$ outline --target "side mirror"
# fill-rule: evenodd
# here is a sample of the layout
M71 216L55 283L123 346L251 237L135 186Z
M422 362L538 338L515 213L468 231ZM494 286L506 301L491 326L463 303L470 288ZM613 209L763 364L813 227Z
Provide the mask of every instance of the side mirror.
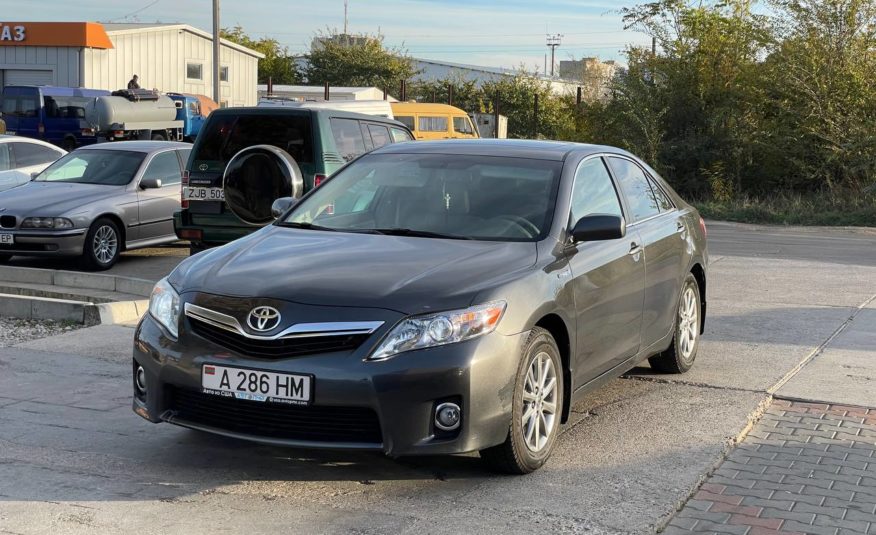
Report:
M41 173L39 172L34 172L30 173L30 179L33 180Z
M272 203L271 210L272 218L277 219L289 209L297 203L297 199L290 197L282 197L277 199Z
M140 189L157 189L162 187L162 182L160 178L150 177L145 177L140 180Z
M576 222L571 232L573 242L600 241L623 238L626 233L626 226L624 218L620 216L603 214L594 214L583 217Z

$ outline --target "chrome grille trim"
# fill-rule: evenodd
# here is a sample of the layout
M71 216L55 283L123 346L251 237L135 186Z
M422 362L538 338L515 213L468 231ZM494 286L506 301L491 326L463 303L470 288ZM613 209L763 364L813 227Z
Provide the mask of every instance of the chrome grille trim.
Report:
M185 315L192 318L250 339L268 341L282 339L333 336L343 336L369 334L373 333L383 325L383 321L330 322L314 323L301 323L293 325L274 335L254 335L245 331L236 318L228 315L189 303L185 303L184 307Z

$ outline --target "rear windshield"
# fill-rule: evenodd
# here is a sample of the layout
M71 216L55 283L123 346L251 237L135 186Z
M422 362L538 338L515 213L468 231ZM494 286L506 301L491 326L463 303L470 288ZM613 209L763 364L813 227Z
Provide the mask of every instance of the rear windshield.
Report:
M206 164L209 170L222 170L230 159L239 151L250 146L265 144L281 148L290 154L297 163L313 163L313 146L310 119L309 115L272 115L254 114L252 115L224 115L211 118L203 131L199 133L194 150L194 162Z

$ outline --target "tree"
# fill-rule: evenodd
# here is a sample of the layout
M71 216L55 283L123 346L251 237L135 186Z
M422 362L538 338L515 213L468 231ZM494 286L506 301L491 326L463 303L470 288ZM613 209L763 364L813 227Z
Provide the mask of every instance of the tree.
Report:
M222 29L220 33L221 37L228 40L264 54L265 58L259 60L258 69L258 83L265 84L270 80L275 84L281 84L292 85L300 82L300 78L295 57L290 54L288 48L281 46L277 40L272 38L262 38L255 41L245 33L242 27L238 25L230 29Z
M402 80L409 80L416 72L411 61L401 49L388 49L383 46L383 36L377 36L362 38L339 35L332 36L322 33L315 39L319 45L312 48L311 53L306 56L308 63L304 73L309 84L314 85L357 86L393 89L399 87Z

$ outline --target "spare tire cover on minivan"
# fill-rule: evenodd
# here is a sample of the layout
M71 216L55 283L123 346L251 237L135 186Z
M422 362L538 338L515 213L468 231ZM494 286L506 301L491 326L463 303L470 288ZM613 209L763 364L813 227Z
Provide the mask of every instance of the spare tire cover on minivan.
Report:
M274 221L270 207L276 199L283 197L300 197L303 192L303 176L296 162L285 150L269 145L257 145L241 150L230 159L223 177L223 186L227 205L236 216L246 223L252 225L264 225Z

